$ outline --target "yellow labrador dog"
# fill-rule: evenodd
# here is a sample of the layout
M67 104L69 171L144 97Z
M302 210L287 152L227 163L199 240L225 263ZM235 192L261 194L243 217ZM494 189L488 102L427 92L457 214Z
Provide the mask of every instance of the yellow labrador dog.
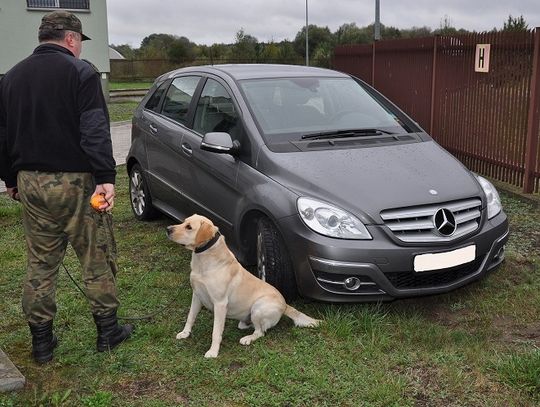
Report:
M315 327L320 322L300 312L287 304L279 291L269 284L259 279L243 268L226 245L224 237L220 235L218 229L208 218L198 215L192 215L181 224L167 227L167 232L169 239L193 251L192 255L190 279L193 293L191 306L184 329L176 335L176 339L183 339L189 336L197 315L203 306L214 312L214 320L211 347L205 354L205 358L214 358L218 355L226 317L239 320L238 328L245 329L254 326L254 332L240 339L241 344L248 345L265 334L265 331L277 324L283 314L292 319L297 327Z

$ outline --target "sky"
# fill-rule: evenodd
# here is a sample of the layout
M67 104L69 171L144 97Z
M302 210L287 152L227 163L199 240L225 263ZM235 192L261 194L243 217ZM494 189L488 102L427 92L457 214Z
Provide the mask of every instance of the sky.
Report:
M109 44L127 44L138 49L143 38L155 32L186 37L195 44L233 43L237 32L241 29L261 42L292 40L306 23L306 0L107 0L108 14ZM406 28L427 26L433 29L439 28L446 17L452 27L481 32L502 27L509 15L519 18L522 14L530 29L540 25L540 0L380 0L381 23L402 29ZM371 24L375 18L375 0L308 0L308 23L328 27L333 33L344 23L355 23L359 28Z

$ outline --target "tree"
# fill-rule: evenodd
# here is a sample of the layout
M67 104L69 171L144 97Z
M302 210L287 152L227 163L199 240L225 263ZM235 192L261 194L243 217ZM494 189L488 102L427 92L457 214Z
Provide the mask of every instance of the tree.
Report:
M323 48L333 47L335 44L335 39L328 27L319 27L315 25L309 25L308 29L309 55L311 57L315 53L318 48ZM304 26L297 34L294 41L294 47L297 53L302 56L305 56L306 44L306 31Z
M232 55L234 59L241 60L255 60L258 56L258 40L254 37L244 32L242 27L236 34L236 41L233 47L232 51Z
M512 17L512 15L509 15L508 20L504 23L502 31L524 31L528 30L528 25L525 21L522 15L521 16L516 18Z
M280 49L278 45L272 41L272 42L266 44L262 44L261 49L262 47L260 54L261 59L266 62L277 62L279 58Z
M391 26L389 26L381 25L381 38L384 39L395 39L402 38L402 36L401 32L398 28Z
M453 28L452 23L450 19L446 14L443 19L442 19L440 23L439 28L434 31L434 34L441 35L453 35L458 34L458 30L454 27Z
M190 42L188 38L184 37L175 38L169 47L167 51L167 55L170 60L174 62L188 61L192 61L195 57L195 50L196 44Z
M302 61L302 57L297 54L294 48L294 44L291 41L285 40L279 43L279 58L281 62L290 64L299 63Z
M412 27L408 29L403 29L401 30L401 34L402 38L414 38L427 37L432 35L433 34L431 28L426 26L420 27L412 26L414 27Z
M151 34L143 39L140 47L138 51L138 57L145 59L168 59L168 51L170 47L177 37L169 34Z
M372 37L368 34L366 30L360 28L354 23L346 23L340 26L334 34L335 38L337 44L341 45L350 44L354 44L369 43L372 41Z

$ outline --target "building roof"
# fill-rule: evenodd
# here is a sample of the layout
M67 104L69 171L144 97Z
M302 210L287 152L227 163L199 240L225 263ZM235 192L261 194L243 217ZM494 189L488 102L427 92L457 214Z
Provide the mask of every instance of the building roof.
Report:
M109 59L119 60L120 59L125 59L125 57L112 47L109 47Z

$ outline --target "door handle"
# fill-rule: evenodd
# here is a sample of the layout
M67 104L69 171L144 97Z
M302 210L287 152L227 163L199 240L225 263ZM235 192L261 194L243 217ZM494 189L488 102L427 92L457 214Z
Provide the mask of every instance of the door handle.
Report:
M192 156L193 152L193 151L190 145L186 143L182 143L181 147L184 153L189 156Z
M150 123L149 125L150 131L154 134L156 134L158 131L157 125L156 127L153 123Z

